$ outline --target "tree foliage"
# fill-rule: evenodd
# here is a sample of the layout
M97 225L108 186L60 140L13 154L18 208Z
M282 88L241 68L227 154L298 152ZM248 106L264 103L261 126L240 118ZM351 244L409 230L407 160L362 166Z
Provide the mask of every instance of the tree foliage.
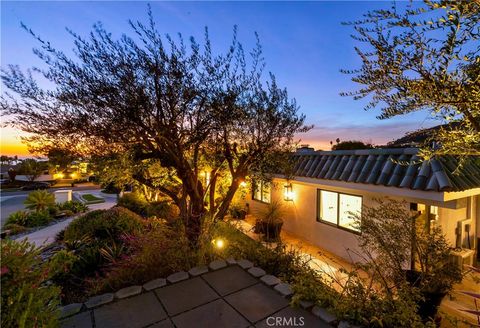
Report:
M203 45L191 37L187 43L180 34L176 39L168 35L163 36L156 27L150 9L147 23L129 22L135 36L122 35L117 41L100 24L96 24L88 39L69 31L74 40L76 57L71 58L30 31L41 44L35 52L48 68L38 71L56 87L48 90L41 87L30 71L24 72L14 65L2 71L2 81L16 96L2 95L3 112L15 117L10 123L33 135L27 140L39 151L45 152L52 148L69 149L78 153L103 157L127 154L136 166L132 176L136 181L168 195L178 206L192 241L198 237L202 221L206 213L205 200L214 198L217 180L224 172L228 173L229 187L223 199L217 203L210 201L209 211L218 219L223 218L234 193L251 169L257 166L273 152L288 149L292 146L294 134L308 130L304 125L304 116L299 114L295 100L289 98L286 90L279 87L273 75L266 78L263 73L265 64L258 38L256 46L246 55L234 29L232 42L224 53L215 54L206 29ZM174 175L173 184L161 184L149 169L153 164L164 168L159 174ZM208 171L210 178L207 182L202 176L203 171Z
M422 4L412 2L408 4L393 4L390 9L374 10L365 14L363 20L347 23L354 25L356 33L353 38L365 46L354 48L362 61L362 67L356 70L342 70L353 75L352 80L362 86L358 90L342 94L358 99L367 98L369 102L365 109L381 107L380 120L421 110L427 110L434 117L444 122L459 122L453 130L440 129L432 138L442 146L434 152L438 154L480 155L480 2L473 1L424 0ZM432 151L425 146L421 154L427 158L432 156Z
M26 159L21 162L18 168L18 174L23 175L25 175L28 180L32 182L36 180L46 169L47 168L46 163L47 162L41 162L34 159Z
M334 145L332 145L332 150L349 150L366 149L370 149L374 148L372 144L363 142L361 141L353 140L349 140L347 141L341 141Z

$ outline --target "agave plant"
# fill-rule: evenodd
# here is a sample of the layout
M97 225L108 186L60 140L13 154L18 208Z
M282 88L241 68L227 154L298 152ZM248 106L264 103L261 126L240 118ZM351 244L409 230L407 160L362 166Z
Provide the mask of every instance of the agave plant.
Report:
M52 194L44 190L37 190L28 194L28 195L24 203L27 209L38 211L44 211L51 207L55 205L55 196Z

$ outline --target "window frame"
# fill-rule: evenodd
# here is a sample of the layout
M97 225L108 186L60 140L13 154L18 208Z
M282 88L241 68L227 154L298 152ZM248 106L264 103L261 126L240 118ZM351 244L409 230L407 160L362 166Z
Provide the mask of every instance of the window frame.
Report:
M352 233L357 234L361 234L361 231L353 229L340 225L340 195L344 195L358 197L361 199L361 207L363 207L363 196L361 195L347 193L324 189L317 188L316 205L316 221L320 223L324 224ZM337 194L337 201L336 220L336 224L329 221L322 219L320 214L321 214L322 205L321 202L322 198L321 197L321 192L323 191L328 192L332 192Z
M254 181L252 184L253 188L252 189L252 200L266 204L270 204L272 199L272 187L271 182L267 181L259 180L261 181ZM268 201L265 201L263 195L264 197L264 189L267 184L269 189L270 187L269 196L270 196ZM259 187L260 195L260 199L256 198L256 190L257 186Z

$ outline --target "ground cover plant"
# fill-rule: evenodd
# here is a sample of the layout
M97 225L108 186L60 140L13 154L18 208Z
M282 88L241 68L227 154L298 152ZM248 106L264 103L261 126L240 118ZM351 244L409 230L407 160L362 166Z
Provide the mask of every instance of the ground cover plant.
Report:
M2 261L0 274L1 280L1 305L2 310L1 321L1 327L58 327L58 306L60 302L60 288L50 283L49 280L68 271L74 259L73 254L63 251L57 253L54 257L47 261L42 260L39 249L26 241L18 242L9 239L1 240L1 255Z

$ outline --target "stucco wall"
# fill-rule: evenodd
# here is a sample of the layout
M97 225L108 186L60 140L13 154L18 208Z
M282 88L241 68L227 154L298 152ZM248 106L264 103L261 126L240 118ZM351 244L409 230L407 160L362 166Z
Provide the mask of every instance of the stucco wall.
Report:
M272 201L278 201L284 205L285 215L283 229L295 235L303 238L309 242L320 247L349 261L357 261L361 259L355 253L359 251L357 238L357 234L328 224L317 221L317 189L323 189L332 191L341 192L362 196L362 204L369 206L373 206L379 195L371 194L364 192L358 192L343 188L294 182L292 183L293 201L284 201L283 191L284 181L275 181L272 190ZM245 199L249 205L250 213L255 215L256 212L266 204L251 199L251 195L248 193Z
M317 189L322 189L362 196L362 204L368 206L375 206L375 199L382 198L387 195L330 186L294 181L292 183L293 201L284 201L284 189L285 181L277 179L273 182L272 195L272 201L278 201L284 205L285 215L283 229L349 261L356 261L360 259L353 253L359 251L357 238L358 234L317 221L316 217L317 205ZM474 206L467 212L467 199L457 200L456 209L444 208L439 207L439 223L453 248L455 245L455 230L458 221L466 219L470 212L475 216L476 210ZM250 213L255 215L258 210L266 204L252 199L248 189L243 200L249 204ZM419 202L418 199L388 196L389 198L404 201L407 210L410 202ZM472 235L475 230L473 225Z

